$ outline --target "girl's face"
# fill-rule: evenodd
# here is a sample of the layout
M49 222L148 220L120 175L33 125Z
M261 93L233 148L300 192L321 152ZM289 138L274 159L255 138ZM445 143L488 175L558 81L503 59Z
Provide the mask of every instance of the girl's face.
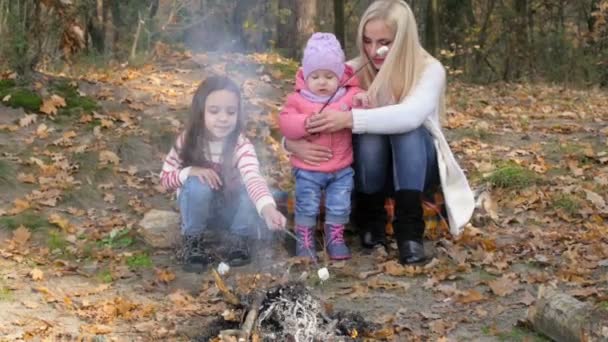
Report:
M222 140L232 133L235 129L238 118L238 104L239 100L237 95L230 91L226 90L217 90L209 94L205 102L204 116L203 119L206 130L212 135L212 140Z
M374 19L366 23L363 31L363 38L362 36L364 51L371 60L375 68L379 70L391 49L395 34L386 23L384 20L378 19ZM389 48L389 52L382 57L377 54L377 50L384 45Z
M328 70L315 70L309 74L306 80L307 86L310 91L316 95L323 96L331 96L336 90L338 88L339 82L337 75L333 72Z

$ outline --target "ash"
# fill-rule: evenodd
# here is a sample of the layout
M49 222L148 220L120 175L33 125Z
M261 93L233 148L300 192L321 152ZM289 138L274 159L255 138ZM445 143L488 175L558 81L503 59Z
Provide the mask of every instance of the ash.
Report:
M325 314L320 302L312 296L302 284L294 283L269 289L266 298L262 305L258 319L258 328L264 342L281 341L311 342L316 341L341 341L336 334L337 321L331 321Z

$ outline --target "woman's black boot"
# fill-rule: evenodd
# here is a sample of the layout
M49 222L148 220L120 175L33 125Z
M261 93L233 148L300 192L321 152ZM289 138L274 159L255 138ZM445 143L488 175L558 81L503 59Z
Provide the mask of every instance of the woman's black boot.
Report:
M401 190L395 192L395 221L393 222L394 234L396 238L399 251L399 261L403 264L414 264L423 263L426 259L423 243L424 225L421 192L412 190Z
M358 229L363 247L368 248L372 248L378 245L386 245L385 226L386 228L387 215L384 207L385 199L385 194L381 192L382 193L367 194L356 191L355 198L354 220Z

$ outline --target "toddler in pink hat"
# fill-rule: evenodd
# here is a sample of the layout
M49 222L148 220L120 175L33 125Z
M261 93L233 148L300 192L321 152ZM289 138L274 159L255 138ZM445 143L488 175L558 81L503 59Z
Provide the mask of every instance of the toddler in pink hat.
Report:
M338 111L346 111L352 108L355 95L363 92L351 67L345 64L345 56L339 42L332 33L314 33L308 41L303 54L302 66L296 74L295 91L289 95L281 111L279 121L281 132L286 138L295 140L305 138L316 144L328 147L332 150L332 159L317 165L311 165L293 155L290 160L292 164L295 178L295 228L298 239L296 246L296 256L316 259L316 250L314 234L323 192L325 192L325 212L324 239L325 247L331 259L336 260L350 259L351 254L344 240L344 227L349 219L351 207L351 194L353 187L353 155L351 130L346 129L331 133L309 135L305 128L307 119L313 114L319 112L326 102L331 100L326 108Z

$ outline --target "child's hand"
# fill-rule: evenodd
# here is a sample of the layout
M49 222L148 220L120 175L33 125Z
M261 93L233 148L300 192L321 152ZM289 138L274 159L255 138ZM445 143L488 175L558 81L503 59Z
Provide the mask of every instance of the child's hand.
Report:
M367 93L365 92L361 92L353 96L353 107L358 107L369 108L370 106L370 99Z
M221 179L217 173L213 170L208 168L196 167L192 167L189 172L188 176L195 176L199 178L202 182L208 184L212 189L217 190L222 187L222 183Z
M263 207L261 213L267 225L270 230L281 230L285 228L286 224L286 219L281 212L279 212L273 204L268 204Z

